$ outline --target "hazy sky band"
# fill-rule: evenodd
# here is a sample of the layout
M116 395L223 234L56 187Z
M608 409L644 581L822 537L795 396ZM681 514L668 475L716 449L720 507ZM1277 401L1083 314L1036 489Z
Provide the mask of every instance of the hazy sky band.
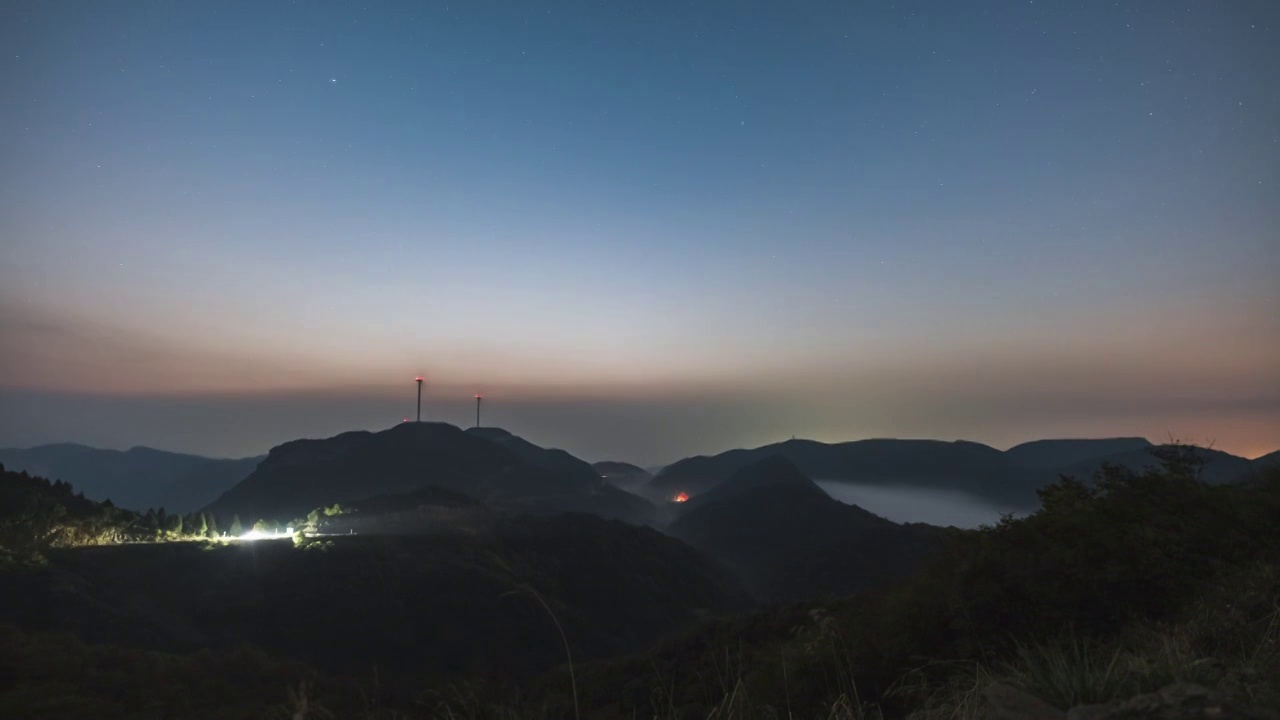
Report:
M114 6L77 3L9 3L0 9L0 167L0 376L6 399L0 445L67 439L156 444L173 432L156 409L214 397L216 422L174 437L178 448L240 455L298 435L390 424L409 411L394 395L420 371L460 406L477 390L510 398L512 430L598 456L597 448L647 462L795 433L833 439L871 434L973 438L1000 444L1048 434L1175 434L1254 454L1280 447L1280 248L1279 12L1272 2L1240 3L843 3L447 4L241 3ZM109 432L61 409L79 391L117 418ZM636 419L602 424L640 437L603 437L593 412Z

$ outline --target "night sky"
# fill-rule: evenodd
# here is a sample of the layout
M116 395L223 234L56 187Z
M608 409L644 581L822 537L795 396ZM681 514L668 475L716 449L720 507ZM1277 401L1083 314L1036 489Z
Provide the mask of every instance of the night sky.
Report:
M1142 2L448 2L8 2L0 10L0 446L71 440L115 448L138 444L217 455L255 454L288 439L392 425L413 412L414 374L427 375L426 417L469 425L475 391L488 396L486 422L587 457L652 463L799 436L831 441L876 436L963 438L1004 446L1034 437L1128 435L1196 440L1251 457L1280 447L1280 3L1165 0Z

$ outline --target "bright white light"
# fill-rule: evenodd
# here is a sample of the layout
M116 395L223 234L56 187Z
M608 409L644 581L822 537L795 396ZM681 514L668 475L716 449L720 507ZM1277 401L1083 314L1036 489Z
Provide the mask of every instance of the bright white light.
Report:
M281 539L291 537L294 532L294 527L287 527L283 530L276 528L270 531L252 530L243 533L234 539L241 541L253 541L269 539Z

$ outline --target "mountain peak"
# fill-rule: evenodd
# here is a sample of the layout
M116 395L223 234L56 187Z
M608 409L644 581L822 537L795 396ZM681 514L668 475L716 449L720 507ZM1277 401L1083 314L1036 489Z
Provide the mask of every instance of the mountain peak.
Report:
M898 525L853 505L842 504L823 491L788 458L771 454L735 471L730 478L705 493L691 497L669 528L671 533L733 569L761 598L778 599L798 595L854 591L875 585L910 571L935 551L937 529Z
M376 434L394 434L418 436L452 435L463 432L459 427L448 423L427 421L419 422L401 422Z
M764 492L780 492L797 496L811 495L823 502L836 502L788 459L779 455L771 455L739 469L725 481L705 493L695 494L684 504L682 515L702 507L731 499Z
M347 504L383 495L404 496L429 485L464 494L491 505L532 512L584 511L641 523L649 521L653 508L645 501L604 484L589 465L563 451L541 448L502 430L488 429L466 431L445 422L403 423L375 433L364 431L343 433L327 439L293 441L273 448L270 456L247 477L205 509L218 515L284 520L301 515L318 506L336 503Z

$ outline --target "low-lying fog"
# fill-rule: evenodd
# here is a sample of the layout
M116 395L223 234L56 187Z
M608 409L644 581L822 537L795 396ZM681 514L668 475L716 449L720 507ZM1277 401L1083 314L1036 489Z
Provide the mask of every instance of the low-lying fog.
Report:
M941 526L953 526L963 528L975 528L984 524L993 524L999 520L1002 512L1014 512L1019 515L1025 512L1019 509L999 506L964 492L938 489L896 487L860 484L839 481L817 480L817 484L832 497L841 502L854 505L896 522L918 522Z

